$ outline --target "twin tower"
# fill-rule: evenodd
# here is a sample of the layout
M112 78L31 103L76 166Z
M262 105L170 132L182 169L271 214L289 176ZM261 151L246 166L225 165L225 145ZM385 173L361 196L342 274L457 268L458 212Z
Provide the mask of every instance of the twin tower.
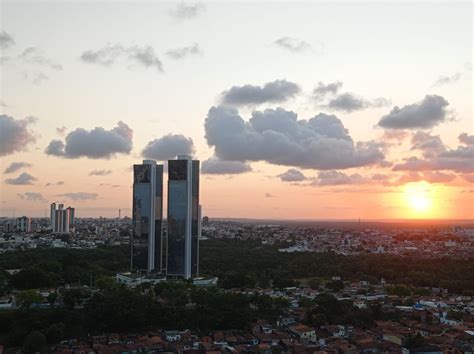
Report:
M199 161L185 155L180 155L177 159L168 161L168 192L167 225L166 237L164 237L163 206L163 165L158 165L152 160L144 160L142 164L134 165L133 199L131 253L131 268L133 272L151 272L164 274L168 276L189 279L197 276L199 268L199 240L201 217L199 202Z

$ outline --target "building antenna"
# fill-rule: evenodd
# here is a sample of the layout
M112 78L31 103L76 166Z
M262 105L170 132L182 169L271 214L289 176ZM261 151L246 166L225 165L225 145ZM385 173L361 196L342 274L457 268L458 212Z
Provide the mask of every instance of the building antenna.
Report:
M118 218L121 219L121 210L119 207L119 211Z

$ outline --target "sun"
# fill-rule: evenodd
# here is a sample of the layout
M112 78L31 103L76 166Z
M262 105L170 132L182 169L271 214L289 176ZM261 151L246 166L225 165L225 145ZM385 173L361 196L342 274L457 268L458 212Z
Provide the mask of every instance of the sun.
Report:
M410 184L405 188L404 194L405 200L412 212L420 215L424 215L429 214L433 206L433 200L432 191L427 183L421 182L422 183Z

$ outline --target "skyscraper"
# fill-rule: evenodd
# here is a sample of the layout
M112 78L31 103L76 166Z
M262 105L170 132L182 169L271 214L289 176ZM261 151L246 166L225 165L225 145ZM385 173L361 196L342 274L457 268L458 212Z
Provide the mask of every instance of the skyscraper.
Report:
M58 204L58 208L56 210L56 203L52 203L50 206L50 216L52 229L53 233L69 233L71 225L75 222L74 218L75 210L74 208L69 207L65 210L63 204Z
M182 277L188 279L198 275L199 267L199 241L198 237L199 229L199 160L192 160L191 156L180 155L176 160L168 160L168 207L167 250L167 275L171 276Z
M50 206L50 214L51 228L53 231L54 233L55 224L56 224L55 220L56 212L56 204L54 203L53 202Z
M75 208L69 207L66 209L69 210L69 225L71 226L75 224Z
M163 200L163 165L157 165L155 160L144 160L142 164L134 165L133 201L132 220L131 259L131 267L132 271L161 272L163 268L162 259L163 237L163 220L162 216Z

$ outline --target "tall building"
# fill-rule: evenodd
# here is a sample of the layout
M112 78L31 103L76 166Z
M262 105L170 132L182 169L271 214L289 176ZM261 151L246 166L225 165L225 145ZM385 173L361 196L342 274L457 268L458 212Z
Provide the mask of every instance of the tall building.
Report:
M75 223L75 209L71 207L64 209L64 204L58 204L58 207L56 209L56 203L52 203L50 207L50 216L52 229L53 233L70 233L70 226Z
M27 233L31 231L31 221L29 217L23 216L16 219L16 231L21 232L25 232Z
M157 165L155 160L144 160L142 164L134 165L133 199L132 222L131 257L131 267L132 271L162 272L163 268L162 254L163 252L163 218L162 214L163 204L163 165Z
M53 231L54 232L55 225L56 207L56 203L52 203L50 206L50 214L51 228Z
M69 222L70 226L74 225L75 223L75 208L69 207L66 209L69 210Z
M183 277L186 279L197 276L199 271L199 160L192 160L191 156L180 155L176 160L168 160L168 198L167 253L167 264L166 273L170 276Z

